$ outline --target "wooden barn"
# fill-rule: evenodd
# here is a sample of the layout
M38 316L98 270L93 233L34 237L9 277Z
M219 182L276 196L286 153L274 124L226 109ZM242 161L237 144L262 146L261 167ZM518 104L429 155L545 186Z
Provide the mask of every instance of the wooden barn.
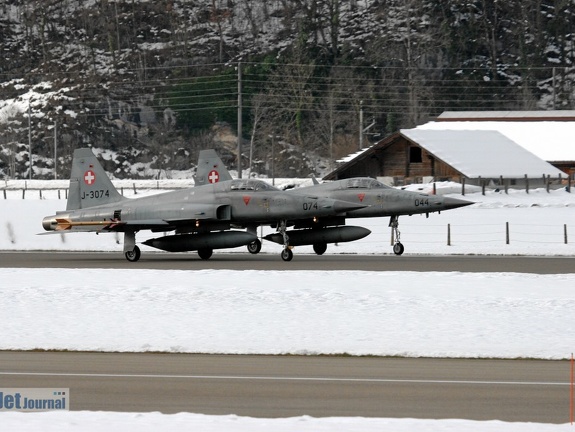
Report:
M388 137L374 145L342 160L339 167L324 177L325 181L364 176L378 178L395 186L432 181L454 181L459 182L465 179L466 183L479 185L485 183L514 185L521 186L527 181L534 186L544 183L547 177L555 179L567 178L566 174L533 154L499 132L491 130L427 130L418 128L402 130Z

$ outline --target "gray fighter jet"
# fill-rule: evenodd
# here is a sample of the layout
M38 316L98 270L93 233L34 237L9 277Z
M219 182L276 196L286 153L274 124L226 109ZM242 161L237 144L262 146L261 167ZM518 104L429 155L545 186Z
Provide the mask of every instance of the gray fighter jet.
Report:
M365 205L364 208L351 210L336 216L324 218L318 223L311 224L308 220L295 221L292 230L267 235L263 239L288 246L312 245L316 254L321 255L327 250L327 244L358 240L366 236L364 227L345 226L346 218L389 217L394 240L393 251L397 256L403 254L404 247L400 240L400 235L398 219L402 215L426 214L453 209L473 204L464 200L396 189L388 186L375 179L362 177L346 179L320 184L314 179L314 185L298 188L287 193L309 194ZM224 165L214 152L205 154L209 159L209 163L200 156L197 175L203 178L207 176L206 167L217 163L219 175L226 176ZM248 250L252 253L258 253L262 247L258 239L248 244ZM255 234L256 230L252 225L247 231Z
M127 260L136 262L142 253L136 243L136 231L145 230L156 232L175 232L174 234L147 240L143 244L170 252L197 251L201 259L210 259L214 249L236 247L253 243L258 238L254 233L234 230L230 228L274 223L285 236L286 226L298 221L320 224L322 220L354 209L363 208L365 204L349 203L334 199L281 191L263 181L238 179L221 181L213 174L211 183L186 189L133 199L123 197L115 188L90 148L81 148L74 152L67 205L66 210L44 218L42 224L45 230L55 233L80 232L124 232L124 253ZM292 260L293 254L286 240L281 256L286 261ZM212 164L210 171L218 171ZM227 170L222 178L229 176Z
M426 214L459 208L470 205L475 203L469 201L453 198L402 190L390 187L372 178L356 178L344 179L306 187L298 188L297 192L343 200L367 205L367 207L346 212L345 217L333 217L333 224L337 225L345 223L345 218L390 217L389 225L393 231L394 244L393 251L397 256L404 253L404 246L400 241L399 216L403 215ZM312 244L316 253L320 255L324 253L327 248L327 242L319 241L305 244ZM277 238L272 236L268 240L277 242ZM323 222L330 225L329 219ZM287 233L291 236L297 233Z

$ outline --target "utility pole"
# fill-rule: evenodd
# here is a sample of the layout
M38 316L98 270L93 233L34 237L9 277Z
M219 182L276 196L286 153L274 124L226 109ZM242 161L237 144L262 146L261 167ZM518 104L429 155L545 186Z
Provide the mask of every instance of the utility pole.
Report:
M359 150L363 150L363 102L361 99L360 103L359 122Z
M272 135L272 186L275 186L275 154L274 150L275 144L275 135Z
M57 180L57 120L55 120L54 129L54 180Z
M32 166L33 168L32 161L32 150L31 129L31 114L30 103L29 101L28 108L28 124L29 152L29 162L30 168L29 175L29 179L32 180Z
M241 162L242 146L241 139L242 141L242 81L241 62L238 62L238 101L237 124L238 122L237 131L237 141L238 139L237 148L237 162L238 178L242 179L242 166Z

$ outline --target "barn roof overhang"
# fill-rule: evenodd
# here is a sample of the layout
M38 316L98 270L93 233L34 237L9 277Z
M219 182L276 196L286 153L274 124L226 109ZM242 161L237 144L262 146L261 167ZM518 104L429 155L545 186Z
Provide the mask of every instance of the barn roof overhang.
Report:
M339 174L375 155L378 152L388 147L403 137L405 138L400 132L396 132L368 148L365 149L358 154L353 154L341 160L342 164L322 178L325 180L334 180L339 178Z

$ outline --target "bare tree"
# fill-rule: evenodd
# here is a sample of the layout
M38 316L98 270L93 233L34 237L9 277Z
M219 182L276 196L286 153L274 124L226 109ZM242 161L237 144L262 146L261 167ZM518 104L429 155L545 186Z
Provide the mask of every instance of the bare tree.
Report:
M248 177L251 177L252 166L254 153L254 147L256 135L259 125L260 121L265 117L269 108L266 105L266 96L261 93L257 93L252 99L252 105L253 121L250 141L249 162L249 166Z

